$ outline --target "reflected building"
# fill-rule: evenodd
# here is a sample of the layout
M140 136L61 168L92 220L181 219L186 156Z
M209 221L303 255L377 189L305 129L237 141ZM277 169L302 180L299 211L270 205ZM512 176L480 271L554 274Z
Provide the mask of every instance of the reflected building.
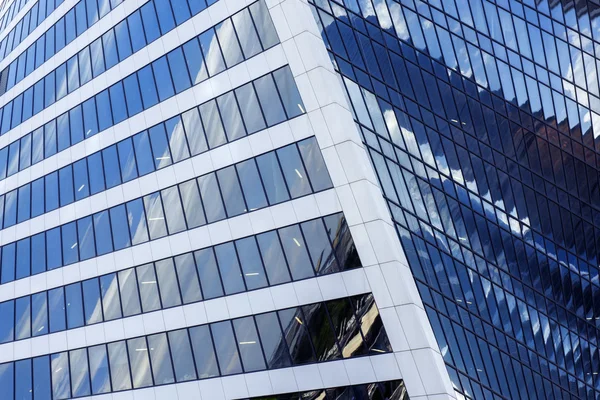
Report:
M502 0L6 0L0 4L0 387L2 400L117 399L339 399L597 399L600 395L598 256L600 252L598 167L600 98L595 51L600 41L599 6L592 1Z

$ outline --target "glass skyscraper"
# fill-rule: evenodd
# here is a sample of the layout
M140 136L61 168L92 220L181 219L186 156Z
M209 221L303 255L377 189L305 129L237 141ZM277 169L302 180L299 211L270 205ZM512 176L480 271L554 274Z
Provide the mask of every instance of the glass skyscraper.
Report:
M599 134L600 5L584 0L5 0L0 3L0 400L53 400L79 398L126 400L288 400L600 399L600 301L598 269L600 242Z

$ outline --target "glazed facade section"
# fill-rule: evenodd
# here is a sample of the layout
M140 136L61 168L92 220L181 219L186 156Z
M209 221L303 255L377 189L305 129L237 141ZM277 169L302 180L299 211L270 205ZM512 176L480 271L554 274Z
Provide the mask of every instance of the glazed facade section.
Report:
M200 379L266 370L364 355L385 353L391 350L374 301L371 295L364 295L234 319L84 348L0 365L0 380L3 390L3 398L8 400L29 398L42 399L65 399ZM340 320L349 321L347 325L338 324Z
M393 1L340 2L315 0L313 10L333 62L342 79L358 125L374 165L455 389L469 398L531 398L533 392L540 398L597 398L599 394L600 286L598 275L598 255L600 251L600 193L598 183L598 134L600 130L596 42L600 37L596 4L537 1Z

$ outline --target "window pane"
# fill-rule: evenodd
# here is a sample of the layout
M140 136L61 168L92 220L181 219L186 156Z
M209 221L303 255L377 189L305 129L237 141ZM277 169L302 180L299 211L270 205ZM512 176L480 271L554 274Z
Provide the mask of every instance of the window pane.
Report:
M32 295L32 332L33 336L43 335L48 333L47 303L46 292L36 293L37 294Z
M119 142L117 146L118 147L119 163L120 168L123 182L126 182L135 178L138 176L135 161L135 157L133 147L133 142L129 139Z
M12 399L15 393L14 382L15 384L14 377L14 363L10 362L4 364L0 364L0 387L4 388L2 389L4 394L8 399Z
M88 348L91 382L92 390L92 394L106 393L110 392L110 385L108 363L106 348L104 344Z
M123 314L125 317L141 313L140 300L136 279L135 270L133 268L118 272L118 276Z
M156 79L156 84L160 101L163 101L168 98L174 95L175 93L168 66L166 56L164 56L156 60L152 64L152 66L155 77L160 77L160 79ZM165 1L167 0L160 0Z
M170 257L169 259L158 261L155 264L156 272L158 279L161 298L164 307L173 307L181 304L181 300L173 261Z
M177 162L189 158L190 154L187 145L181 117L177 116L165 122L165 126L166 128L168 141L171 152L173 162Z
M260 178L257 167L254 160L250 159L236 165L236 167L242 187L245 199L249 209L248 211L252 211L264 207L268 205L264 190Z
M258 235L257 238L263 261L268 275L269 281L272 285L288 282L291 280L281 245L277 234L275 231L271 231Z
M168 332L168 336L175 372L176 381L181 382L196 379L196 373L189 339L187 329L180 329L182 330Z
M199 379L203 379L218 376L219 374L217 363L210 331L207 325L194 327L189 329L190 336Z
M256 322L269 369L279 368L283 368L291 366L291 361L284 338L282 334L277 315L274 311L270 313L256 315Z
M288 118L293 118L304 113L304 107L299 93L293 77L289 68L285 67L273 72L273 76L275 80L277 87L285 108Z
M78 220L77 222L78 238L78 243L81 260L85 260L90 258L95 257L95 242L94 238L92 218L88 216Z
M341 355L335 339L335 335L332 327L325 307L323 303L318 303L302 307L306 319L305 324L308 326L318 361L324 361L338 359Z
M229 68L243 61L243 56L233 28L233 24L229 18L215 27L217 35L222 47L223 55L227 65Z
M221 281L215 257L212 248L197 250L194 254L202 288L202 292L205 299L208 299L221 296L223 295L223 290L221 285Z
M264 113L268 125L271 126L286 120L286 116L274 83L273 79L271 75L267 75L254 81L254 85Z
M72 394L74 397L87 396L91 394L91 390L89 378L88 358L86 349L79 349L77 350L73 350L69 352L69 358L72 390Z
M239 264L235 249L232 243L226 243L215 247L215 251L220 273L222 279L226 294L231 294L245 291L244 283L242 278Z
M104 175L104 169L102 160L101 153L95 153L87 158L88 163L89 179L91 195L99 192L105 190Z
M75 195L76 200L79 200L89 196L90 192L89 191L88 177L87 164L87 159L83 159L73 164Z
M258 166L269 201L271 205L289 200L289 196L277 158L273 152L258 157L256 159Z
M98 279L95 278L82 282L83 299L85 314L86 325L93 324L93 323L102 322L102 314L100 294Z
M317 143L315 138L311 138L297 143L303 160L308 172L309 177L314 191L319 191L327 189L333 186Z
M110 216L111 222L112 234L115 250L119 250L130 246L131 244L128 229L128 225L125 207L124 205L120 205L110 209Z
M14 340L14 301L8 301L6 302L0 303L0 343L4 343L9 342Z
M227 142L224 130L215 101L212 100L199 106L200 111L208 142L209 147L212 148L219 146Z
M218 44L214 29L210 29L199 36L201 46L209 76L213 76L225 69L225 65L219 44Z
M45 234L41 233L32 237L32 258L32 274L40 273L46 271L46 247Z
M51 377L50 364L49 356L42 356L33 359L33 393L35 393L34 400L52 400L52 394L50 381ZM21 376L21 373L23 372L26 380L30 382L30 373L29 371L17 371L17 377ZM27 360L28 367L30 367L30 360ZM31 396L31 392L27 395Z
M21 240L17 242L16 267L16 280L31 275L30 263L31 253L30 239L26 238Z
M211 223L225 218L225 212L221 198L220 193L215 174L211 173L212 174L205 175L198 178L198 183L208 222Z
M52 390L54 399L66 399L70 397L70 378L68 364L68 355L67 351L62 353L54 354L51 357L52 381Z
M293 199L310 193L311 189L307 175L299 155L296 145L291 145L277 150L277 155L279 159L288 188Z
M197 108L195 108L186 112L182 116L182 118L187 138L190 148L191 154L194 155L207 151L208 148L199 112Z
M246 135L246 132L236 100L235 96L233 92L229 92L217 98L218 107L221 114L226 133L230 142Z
M127 104L127 108L130 116L138 113L143 110L142 98L140 93L140 89L138 85L138 81L137 74L133 74L124 79L123 84L124 84L125 96Z
M192 180L190 181L179 184L179 188L181 195L181 199L183 203L183 207L188 227L190 229L206 224L206 220L204 216L204 212L196 180Z
M149 140L148 133L145 131L134 136L133 138L138 171L140 176L147 174L155 170L154 160L150 146L150 142Z
M217 171L216 173L218 178L219 184L224 201L228 216L229 218L240 214L246 212L246 207L234 165L226 168Z
M170 75L173 79L174 89L175 87L175 93L179 93L191 86L190 78L189 77L187 67L183 55L181 48L177 48L167 54L169 66L171 72ZM179 0L182 1L185 3L185 0Z
M280 311L278 313L290 353L294 365L309 363L315 361L315 357L313 351L309 335L305 325L304 324L304 317L299 307Z
M113 247L110 226L109 215L108 211L104 211L94 214L93 218L94 222L96 246L98 255L106 254L113 251Z
M148 336L148 344L150 348L150 356L155 385L174 383L174 378L173 371L166 333L161 333L154 335Z
M15 340L23 339L31 337L31 300L29 296L15 299ZM4 320L1 317L0 320Z
M253 133L260 130L264 129L266 126L262 112L252 83L249 83L234 90L240 107L244 122L249 133Z
M183 299L183 303L189 303L202 300L202 296L199 283L195 262L192 253L187 253L182 255L181 255L174 258L176 269L179 285Z
M62 263L61 238L61 234L60 227L58 227L53 229L46 232L46 242L48 269L49 270L57 268L63 265Z
M117 277L114 272L113 274L106 275L99 277L102 296L102 304L104 315L104 320L106 321L123 317L121 314L120 301L117 281Z
M140 266L136 268L142 306L143 312L150 312L161 308L157 285L157 282L153 264L145 264L147 265Z
M139 388L153 385L148 354L148 348L145 337L137 338L128 340L127 344L133 380L133 388Z
M141 69L137 72L140 88L142 93L142 97L144 109L147 109L158 103L158 94L157 92L151 65L147 65L147 66ZM152 4L149 5L152 7Z
M250 317L241 318L233 320L233 324L240 351L241 358L244 366L244 370L246 373L266 369L264 358L253 317L249 316Z
M141 199L138 199L127 203L127 215L132 243L134 245L145 242L149 240L145 214L144 211L143 203Z
M339 267L335 258L328 236L321 219L316 219L314 220L305 222L301 224L302 230L305 237L310 255L318 275L322 274L339 271Z
M2 274L2 278L1 282L4 283L14 281L15 277L15 259L16 254L15 243L8 244L10 245L5 245L2 249L2 266L1 270Z
M262 51L260 42L249 13L248 9L245 9L232 16L233 23L237 32L241 45L244 54L247 59L257 54Z
M114 125L124 120L128 117L127 108L126 104L124 91L122 83L118 81L118 83L114 85L109 88L111 105L112 114L114 119Z
M249 7L264 49L271 47L280 42L279 41L276 31L268 11L262 2L256 2Z
M188 42L183 45L183 49L188 68L193 84L196 84L208 78L208 74L200 48L199 41L195 38Z
M15 362L15 398L26 400L31 400L33 387L32 384L32 367L31 359L26 359ZM42 395L47 394L48 399L50 390L49 385L49 364L47 356L43 358L45 362L45 368L42 369L39 361L35 362L36 370L34 373L38 376L40 385L39 388ZM48 384L44 386L41 385L46 382L48 382ZM41 360L39 358L35 360Z
M314 276L314 272L308 255L303 237L298 226L294 225L294 226L285 227L278 230L281 240L292 275L295 281L296 280Z
M167 235L167 231L165 221L160 193L154 193L144 197L144 204L146 212L150 237L153 240Z
M50 332L56 332L65 330L66 328L65 301L63 288L59 287L48 291L49 320Z
M117 342L114 342L107 345L109 357L112 388L115 391L131 389L131 383L127 353L127 350L125 345L125 341L121 341Z
M232 329L230 320L217 323L214 323L210 325L215 345L216 352L221 370L221 375L228 375L243 372L234 335Z
M349 228L342 213L328 216L324 218L326 229L329 233L331 242L334 244L336 255L341 268L344 270L359 267L362 265L352 238L350 234Z
M242 267L247 288L251 290L267 286L267 281L256 242L255 237L248 237L236 241L235 245Z
M81 283L75 283L65 287L67 319L67 325L69 329L71 329L85 325L84 324L84 316L82 296L82 292Z
M169 233L173 234L181 231L186 230L186 226L181 201L179 195L178 186L174 186L169 188L168 188L161 191L162 199L164 200L165 208L165 212Z

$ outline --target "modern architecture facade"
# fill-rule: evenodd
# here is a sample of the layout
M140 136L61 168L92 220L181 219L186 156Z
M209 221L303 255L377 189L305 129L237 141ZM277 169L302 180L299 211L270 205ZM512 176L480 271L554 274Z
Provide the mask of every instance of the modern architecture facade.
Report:
M0 400L49 400L77 398L121 399L595 399L600 397L598 257L600 253L598 165L600 110L596 48L600 49L600 7L591 1L509 0L5 0L0 6Z

